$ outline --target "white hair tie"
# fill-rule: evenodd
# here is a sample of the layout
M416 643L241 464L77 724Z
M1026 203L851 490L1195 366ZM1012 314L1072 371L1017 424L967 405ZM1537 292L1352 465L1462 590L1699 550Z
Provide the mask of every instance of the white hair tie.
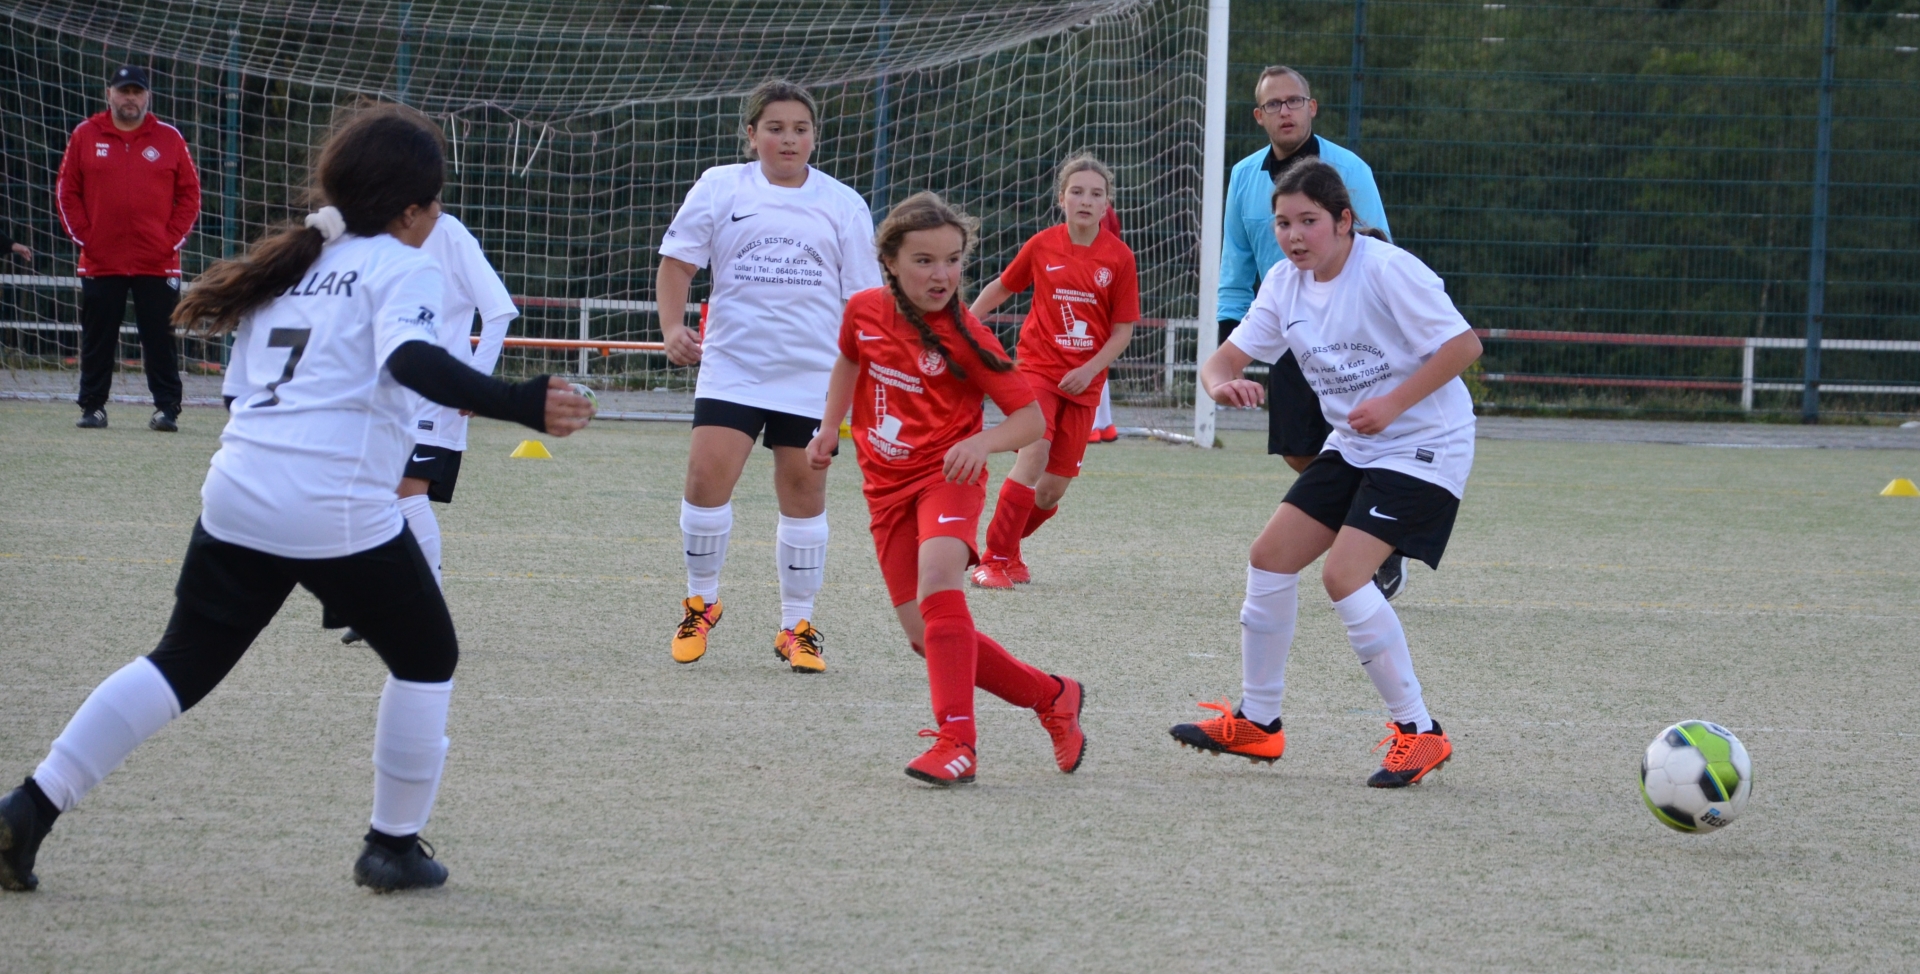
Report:
M320 231L326 244L331 244L345 234L346 227L343 215L338 208L328 205L306 216L304 221L306 226Z

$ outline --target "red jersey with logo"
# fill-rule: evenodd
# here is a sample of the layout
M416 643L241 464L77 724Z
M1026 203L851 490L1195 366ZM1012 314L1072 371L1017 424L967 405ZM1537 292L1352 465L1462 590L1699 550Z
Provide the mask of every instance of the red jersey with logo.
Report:
M1134 253L1115 235L1102 228L1088 247L1075 246L1064 223L1034 234L1000 276L1000 283L1015 294L1034 287L1034 296L1017 345L1021 370L1057 382L1065 373L1086 363L1107 343L1115 324L1136 322L1140 317L1139 290ZM1062 397L1083 405L1097 405L1107 377L1102 373L1081 394Z
M180 276L179 252L199 215L201 198L198 176L182 134L149 113L140 126L127 133L119 130L105 111L81 123L73 133L59 169L57 195L60 217L69 235L81 248L76 274L83 277L128 276Z
M847 302L839 341L840 353L857 366L851 426L869 504L880 507L943 478L945 455L953 445L983 430L982 396L990 396L1003 413L1011 413L1035 401L1026 381L1016 372L991 372L956 329L952 316L944 311L924 317L953 358L953 362L923 347L918 330L898 311L890 289L882 287L858 292ZM991 331L963 309L964 325L983 349L1003 354L1002 347ZM965 372L965 380L955 377L955 363Z

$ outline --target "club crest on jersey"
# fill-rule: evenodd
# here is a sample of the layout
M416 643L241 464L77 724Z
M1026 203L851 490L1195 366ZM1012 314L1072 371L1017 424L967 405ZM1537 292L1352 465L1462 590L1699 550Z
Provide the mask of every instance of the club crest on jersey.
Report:
M947 362L944 356L934 350L923 350L919 358L918 365L922 374L929 377L937 376L944 373L947 368Z
M1110 284L1113 278L1111 270L1103 266L1097 268L1094 274L1094 280L1097 286L1104 288Z
M147 146L141 153L144 158L150 162L156 162L161 158L161 153L154 146Z

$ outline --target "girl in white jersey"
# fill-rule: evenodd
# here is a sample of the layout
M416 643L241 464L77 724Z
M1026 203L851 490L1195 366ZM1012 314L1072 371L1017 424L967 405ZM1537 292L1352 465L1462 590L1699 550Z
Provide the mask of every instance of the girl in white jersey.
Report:
M1334 168L1313 159L1284 170L1272 195L1277 240L1289 259L1269 270L1249 314L1201 370L1201 383L1218 403L1241 407L1259 406L1265 389L1241 376L1247 365L1294 352L1334 431L1252 546L1242 611L1243 697L1237 711L1226 701L1201 705L1220 712L1219 718L1172 727L1171 735L1183 745L1272 763L1285 749L1281 710L1285 666L1296 626L1298 573L1325 553L1322 579L1354 650L1392 715L1386 760L1366 783L1375 787L1403 787L1416 782L1450 758L1451 742L1426 709L1400 620L1372 578L1385 559L1395 552L1437 568L1450 534L1474 454L1474 418L1470 396L1457 376L1480 355L1480 342L1446 295L1442 281L1418 259L1354 224L1349 196Z
M754 89L743 102L744 132L753 162L709 168L689 193L662 242L656 294L668 357L675 365L699 364L689 462L680 517L689 584L671 649L673 660L689 664L706 653L709 632L722 618L718 584L732 528L731 495L758 436L774 456L774 484L780 510L774 553L781 592L782 626L774 639L775 653L797 673L822 672L821 636L810 620L823 575L829 527L824 513L826 471L810 468L804 450L819 427L846 298L883 283L872 247L872 214L859 194L807 164L816 138L816 104L803 87L771 80ZM711 267L712 291L702 334L684 327L689 285L701 267Z
M564 436L586 424L590 406L560 379L543 377L511 386L481 375L434 343L444 288L439 268L418 249L434 228L444 168L439 135L421 115L394 105L358 112L321 149L316 182L332 205L256 243L245 257L210 267L175 311L174 322L210 334L234 333L228 422L202 492L204 509L186 550L171 618L156 650L109 675L85 700L30 778L0 799L0 888L32 890L36 852L58 815L70 809L145 740L206 696L234 666L297 583L364 635L389 669L374 731L374 814L353 874L358 883L380 892L442 885L447 873L417 839L434 803L448 745L445 729L458 646L445 602L395 502L414 404L409 388L435 401Z
M444 325L437 329L437 341L455 360L465 362L482 375L491 374L500 356L509 324L519 314L510 294L467 227L450 213L441 212L421 249L439 264L445 283L442 311ZM437 582L442 582L442 536L431 503L451 504L466 446L468 419L465 412L418 397L409 427L412 442L402 479L398 487L399 507ZM482 327L477 346L472 340L472 320L478 315ZM341 641L350 645L363 638L356 630L348 629Z

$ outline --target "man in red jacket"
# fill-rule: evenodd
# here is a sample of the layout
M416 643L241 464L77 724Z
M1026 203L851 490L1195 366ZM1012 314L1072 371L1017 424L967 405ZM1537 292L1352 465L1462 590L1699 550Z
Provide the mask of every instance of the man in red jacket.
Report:
M106 428L106 410L128 295L133 298L147 382L156 408L148 426L157 431L175 432L183 395L170 316L177 302L181 276L179 252L200 212L200 191L197 172L180 131L149 114L150 86L145 71L135 65L116 70L107 84L108 110L92 116L75 129L59 171L57 197L63 225L81 250L76 274L82 279L80 428Z

